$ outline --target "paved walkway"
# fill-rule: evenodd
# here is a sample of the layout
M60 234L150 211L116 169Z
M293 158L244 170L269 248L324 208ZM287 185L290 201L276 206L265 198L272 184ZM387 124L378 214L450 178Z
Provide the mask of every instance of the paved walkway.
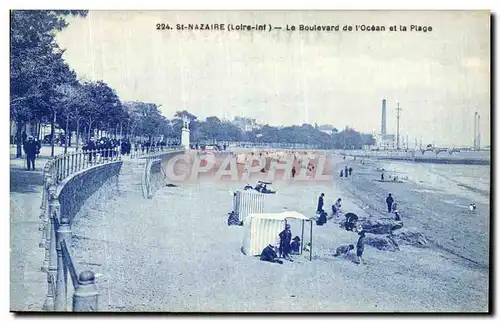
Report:
M25 160L11 159L10 170L10 243L11 250L10 281L10 307L11 311L30 310L36 311L41 310L47 289L46 274L41 272L41 268L45 254L43 249L38 246L42 236L39 230L40 205L43 180L43 166L48 159L47 155L37 159L36 171L26 171Z

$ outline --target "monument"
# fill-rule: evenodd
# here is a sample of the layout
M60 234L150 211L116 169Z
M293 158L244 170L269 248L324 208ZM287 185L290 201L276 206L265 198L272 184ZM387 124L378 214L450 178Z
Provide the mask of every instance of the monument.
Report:
M187 151L190 147L190 131L189 127L190 121L188 117L187 116L183 116L183 124L181 136L181 146L183 146Z

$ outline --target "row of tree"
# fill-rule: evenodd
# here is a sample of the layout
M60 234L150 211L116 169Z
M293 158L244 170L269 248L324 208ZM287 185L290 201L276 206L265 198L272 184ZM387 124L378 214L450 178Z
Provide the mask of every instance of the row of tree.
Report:
M347 128L340 132L334 130L333 135L321 131L321 127L305 124L301 126L275 127L267 125L259 129L245 132L230 122L221 120L215 116L209 117L202 121L187 111L178 111L171 120L163 116L157 104L142 102L122 102L114 89L102 81L81 81L63 59L64 50L60 49L55 39L55 34L67 26L65 18L69 15L87 16L87 11L22 10L11 12L11 84L10 115L16 126L17 156L21 157L22 129L26 123L51 126L52 156L54 151L55 128L64 130L67 148L71 133L75 132L77 149L81 140L87 141L96 131L114 137L127 137L134 141L156 140L160 137L179 142L184 118L190 119L191 141L195 143L241 142L266 143L293 143L313 145L329 148L360 148L366 144L373 144L373 138Z

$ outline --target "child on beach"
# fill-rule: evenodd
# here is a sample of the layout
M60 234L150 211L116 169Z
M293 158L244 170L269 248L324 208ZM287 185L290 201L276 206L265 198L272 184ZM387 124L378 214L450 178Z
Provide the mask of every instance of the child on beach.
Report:
M358 233L360 236L357 242L356 249L357 249L356 253L357 257L357 264L360 264L362 260L362 256L364 251L364 243L365 237L365 233L363 230Z
M350 252L350 251L354 249L354 245L350 244L351 245L342 245L338 247L337 246L336 253L332 256L337 257L341 255L347 256Z

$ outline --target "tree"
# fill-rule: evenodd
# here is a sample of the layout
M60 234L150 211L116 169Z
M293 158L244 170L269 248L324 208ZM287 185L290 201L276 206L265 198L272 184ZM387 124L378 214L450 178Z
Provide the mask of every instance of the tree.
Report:
M55 109L51 108L57 97L56 86L68 82L72 82L76 79L75 75L64 62L62 58L63 51L59 48L55 40L55 32L62 30L67 24L64 19L65 14L86 16L86 11L14 10L11 14L11 31L10 35L11 45L10 65L11 71L10 77L11 101L11 118L16 122L17 130L17 157L21 157L21 128L31 119L40 119L44 116L52 115L52 135L54 128L54 122L56 115Z

